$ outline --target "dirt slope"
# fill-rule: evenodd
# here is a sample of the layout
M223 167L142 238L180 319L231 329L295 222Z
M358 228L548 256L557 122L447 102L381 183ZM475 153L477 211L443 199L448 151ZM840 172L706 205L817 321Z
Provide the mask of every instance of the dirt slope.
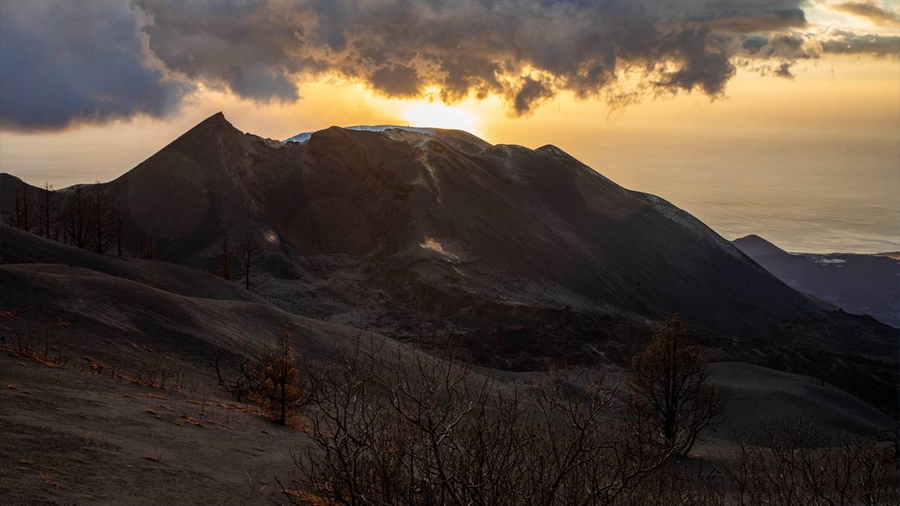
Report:
M43 238L5 225L0 225L0 264L22 264L26 263L47 264L57 264L82 268L137 282L181 295L211 299L238 300L257 302L265 302L260 297L241 288L238 284L227 282L216 276L171 263L97 254Z

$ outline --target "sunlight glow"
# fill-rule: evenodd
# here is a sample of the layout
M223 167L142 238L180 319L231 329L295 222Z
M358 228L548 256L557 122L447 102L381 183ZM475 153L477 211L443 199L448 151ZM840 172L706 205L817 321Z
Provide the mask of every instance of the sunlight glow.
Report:
M476 131L476 121L474 116L470 113L458 107L447 106L443 104L427 103L428 104L413 105L406 110L403 117L411 126L443 128L464 130L470 132Z

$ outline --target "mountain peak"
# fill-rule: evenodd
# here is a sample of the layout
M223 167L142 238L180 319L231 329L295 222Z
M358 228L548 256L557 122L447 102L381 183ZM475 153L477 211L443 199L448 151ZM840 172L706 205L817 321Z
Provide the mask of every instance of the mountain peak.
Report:
M789 253L767 240L755 234L751 234L731 241L739 250L751 257L764 255L789 254Z
M196 126L206 125L211 126L234 127L226 118L223 112L219 111L201 122Z
M235 134L242 135L241 131L237 129L225 118L224 114L220 111L205 119L183 134L170 145L182 147L186 144L205 144L215 139L224 138L231 138Z

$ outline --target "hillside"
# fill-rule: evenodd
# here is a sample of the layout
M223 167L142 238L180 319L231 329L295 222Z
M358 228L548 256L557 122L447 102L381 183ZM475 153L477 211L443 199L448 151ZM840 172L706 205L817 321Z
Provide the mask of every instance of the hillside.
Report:
M171 263L108 255L101 255L40 237L5 225L0 225L0 264L55 264L81 268L140 283L181 295L211 299L238 300L254 302L265 302L262 298L243 289L237 284L224 282L219 277Z
M827 254L789 253L757 236L750 236L733 240L736 246L767 270L796 290L813 296L851 313L870 315L887 324L900 329L900 259L890 253L874 255L833 253Z
M47 259L43 239L6 241L17 234L3 227L4 257L24 262L0 265L0 334L5 338L0 364L4 379L0 403L17 409L0 410L0 424L5 428L0 450L11 462L0 470L0 493L13 504L53 503L136 504L215 501L220 504L268 504L281 493L275 478L284 479L290 471L290 451L303 453L312 447L308 435L301 430L275 426L248 404L236 402L216 383L214 364L216 357L237 357L275 338L284 326L290 330L292 342L305 361L319 367L338 367L338 352L360 346L365 354L373 349L386 358L412 352L405 346L385 337L286 313L268 304L245 300L209 299L178 294L181 285L151 284L155 274L172 268L162 262L121 260L82 251L76 261L81 266L28 262ZM762 426L770 420L802 414L831 436L844 432L871 437L892 426L889 417L829 383L746 364L713 363L711 381L722 389L726 424L706 434L696 455L716 455L729 450L738 431ZM232 283L181 267L177 275L186 285L203 283L213 293L226 293ZM502 381L497 386L537 382L543 372L513 374L479 368L477 375L493 375ZM21 338L36 352L37 361L19 355ZM124 263L130 267L113 272L109 266ZM623 377L619 369L611 368L612 380Z

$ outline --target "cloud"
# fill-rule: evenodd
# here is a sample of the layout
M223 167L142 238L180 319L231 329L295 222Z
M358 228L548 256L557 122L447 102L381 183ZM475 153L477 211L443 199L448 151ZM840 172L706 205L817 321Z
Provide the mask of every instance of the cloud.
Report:
M857 55L864 55L880 57L897 57L900 52L900 36L891 36L871 34L860 35L850 31L842 30L832 30L822 40L822 50L827 53Z
M756 35L747 37L742 41L741 48L746 58L777 64L776 66L756 64L756 68L775 75L787 77L785 73L773 69L798 60L815 59L827 54L839 54L882 58L886 57L893 58L900 56L900 36L872 34L859 34L849 30L831 29L816 34L800 33L781 34L770 37Z
M27 2L0 2L0 127L13 130L45 130L60 129L75 123L101 123L142 114L159 117L177 108L191 89L190 85L170 78L150 61L139 31L140 13L123 2L64 2L35 0Z
M440 89L440 98L450 101L473 95L481 97L494 94L505 97L513 114L528 114L536 104L565 89L581 97L599 96L614 88L624 71L645 73L647 94L699 91L713 97L720 95L735 71L721 38L743 33L789 29L807 25L800 0L754 0L739 2L712 0L684 0L676 3L645 0L310 0L296 2L211 0L192 2L157 0L134 0L153 22L144 27L155 55L171 69L229 89L241 96L254 99L294 100L296 86L267 86L263 78L248 90L230 69L262 64L276 70L272 77L330 72L368 83L373 89L388 96L406 97L420 94L427 87Z
M897 13L886 10L874 3L857 1L851 1L828 6L836 11L863 18L878 26L887 27L895 27L900 26L900 17Z
M789 79L793 79L794 75L791 70L793 64L789 62L783 62L774 69L774 75L785 78Z
M779 9L758 11L747 14L721 15L713 16L707 20L700 20L714 30L729 33L750 33L754 32L793 29L803 28L808 24L804 12L798 8L789 8L787 9Z
M525 115L563 90L582 98L599 98L614 104L660 95L697 92L715 98L723 94L738 65L786 77L794 60L818 57L826 53L888 55L897 53L894 38L848 33L811 34L803 9L806 0L487 0L130 0L91 0L87 2L52 3L3 2L0 66L5 94L0 110L3 125L24 128L53 128L81 121L103 121L136 114L162 115L178 105L195 82L257 102L293 102L300 98L298 83L315 76L334 75L364 84L388 97L412 97L427 93L449 102L469 97L502 96L513 115ZM43 62L30 69L28 60Z
M380 68L374 71L370 78L370 82L373 88L384 93L389 96L406 97L410 97L418 95L420 91L421 84L415 69L411 67L402 65L397 65L393 66Z
M514 110L517 115L529 114L540 101L553 96L553 91L549 84L527 76L522 79L521 86L515 91L512 102Z

